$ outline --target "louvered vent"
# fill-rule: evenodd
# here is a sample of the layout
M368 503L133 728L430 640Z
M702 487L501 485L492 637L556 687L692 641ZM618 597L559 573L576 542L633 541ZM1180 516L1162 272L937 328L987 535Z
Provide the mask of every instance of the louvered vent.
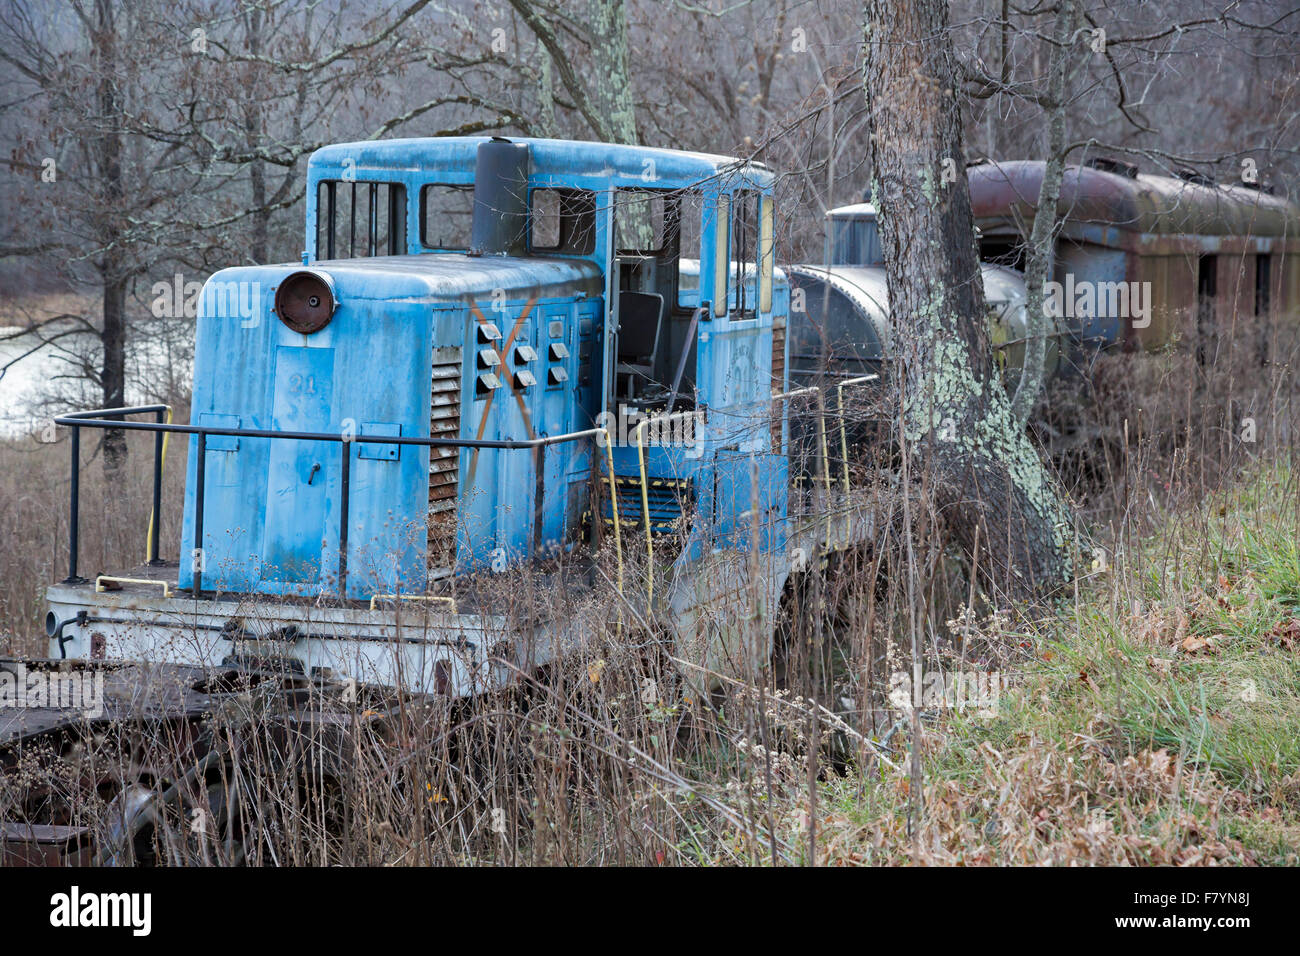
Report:
M786 329L784 324L776 325L774 323L771 374L773 395L784 392L786 352ZM773 448L779 449L781 444L782 420L779 404L773 403L773 419L771 429Z
M428 550L430 567L436 568L452 566L455 560L459 449L454 447L431 447L430 452L429 487ZM432 373L430 437L456 439L460 433L460 383L462 372L462 351L458 346L434 349Z

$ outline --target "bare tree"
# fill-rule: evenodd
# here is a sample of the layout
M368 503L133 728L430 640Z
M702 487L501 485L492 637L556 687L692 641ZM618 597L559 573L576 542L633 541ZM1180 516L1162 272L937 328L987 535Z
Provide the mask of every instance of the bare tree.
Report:
M93 289L99 307L80 315L50 315L33 331L47 344L64 337L68 320L98 340L98 355L84 367L107 408L125 405L131 292L136 281L184 267L198 271L234 261L264 261L270 256L276 213L296 207L302 199L301 162L314 149L339 135L378 136L438 111L478 115L432 132L474 132L501 128L521 121L518 108L462 86L469 71L497 61L492 51L452 19L416 27L430 0L416 0L360 15L341 3L324 12L278 0L195 2L177 7L150 0L68 0L51 7L20 0L0 11L0 66L13 74L15 94L1 108L10 127L32 129L8 162L11 194L25 196L38 214L14 219L0 237L0 255L29 258L55 268L71 288ZM433 80L413 107L409 95L391 95L403 75L414 71ZM105 434L105 467L117 468L127 451L120 431ZM287 224L283 238L297 246L301 220ZM347 117L344 131L333 117Z
M1032 412L1045 377L1046 337L1048 333L1044 291L1052 263L1057 221L1057 211L1067 152L1067 88L1079 18L1077 0L1058 0L1056 29L1049 62L1049 86L1045 108L1048 114L1048 148L1026 259L1026 331L1025 356L1012 401L1012 415L1022 428Z
M5 251L11 255L58 256L64 270L74 277L92 275L100 297L98 332L102 353L96 376L105 407L125 405L125 362L129 282L156 256L149 250L157 235L147 224L158 206L177 196L176 154L165 149L143 155L127 137L128 117L147 107L147 83L154 75L141 61L142 52L150 49L153 69L164 72L175 59L160 42L156 14L145 2L125 3L95 0L68 4L61 17L45 17L26 3L11 4L0 16L0 59L22 78L24 95L15 103L32 106L28 115L45 129L50 175L28 193L43 206L41 215L15 220ZM105 465L114 468L125 458L124 435L110 430L104 439ZM82 317L82 325L95 327L90 317Z

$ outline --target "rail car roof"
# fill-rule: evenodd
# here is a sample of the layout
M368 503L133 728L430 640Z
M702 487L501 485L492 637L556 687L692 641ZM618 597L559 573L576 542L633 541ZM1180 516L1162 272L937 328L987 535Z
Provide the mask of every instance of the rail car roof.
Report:
M861 266L800 264L785 266L787 273L796 278L802 276L822 281L844 294L863 312L883 322L888 322L888 302L887 275L885 268L877 266ZM1013 301L1023 296L1024 283L1022 272L1007 267L981 261L980 266L987 301Z
M874 221L877 217L877 210L873 203L863 202L836 207L828 210L825 214L825 218L838 220L842 219L864 221Z
M508 141L530 145L531 177L535 183L575 184L581 180L593 185L606 184L660 188L683 188L716 179L726 187L744 183L761 188L771 188L775 175L762 164L733 157L653 147L510 136ZM333 144L314 151L309 162L309 175L318 179L353 171L359 179L380 178L373 174L397 170L422 179L436 181L444 173L450 181L474 172L477 147L495 137L471 136L396 139Z
M1135 178L1087 166L1066 166L1057 213L1063 220L1107 226L1125 231L1147 234L1240 235L1297 237L1300 233L1300 208L1285 198L1243 186L1199 183L1172 177L1138 173ZM1031 223L1045 164L1041 161L1017 160L985 163L967 169L974 216L986 232L994 220L1007 225Z

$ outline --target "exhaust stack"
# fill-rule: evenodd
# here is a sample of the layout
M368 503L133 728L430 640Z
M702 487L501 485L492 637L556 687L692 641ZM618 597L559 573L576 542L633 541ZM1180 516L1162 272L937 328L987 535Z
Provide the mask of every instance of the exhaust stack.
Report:
M528 145L496 137L479 145L477 152L472 222L471 255L524 255L527 251L527 226L528 220L527 189L530 155Z

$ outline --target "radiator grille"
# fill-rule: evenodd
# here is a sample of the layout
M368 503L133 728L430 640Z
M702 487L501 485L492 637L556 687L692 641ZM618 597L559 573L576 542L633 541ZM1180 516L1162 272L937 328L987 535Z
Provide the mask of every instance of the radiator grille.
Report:
M434 567L450 566L454 562L456 538L456 511L458 488L459 449L454 447L431 447L430 454L428 501L429 505L428 548L430 564ZM434 349L431 389L430 437L456 439L460 433L460 383L462 371L462 353L459 347Z

